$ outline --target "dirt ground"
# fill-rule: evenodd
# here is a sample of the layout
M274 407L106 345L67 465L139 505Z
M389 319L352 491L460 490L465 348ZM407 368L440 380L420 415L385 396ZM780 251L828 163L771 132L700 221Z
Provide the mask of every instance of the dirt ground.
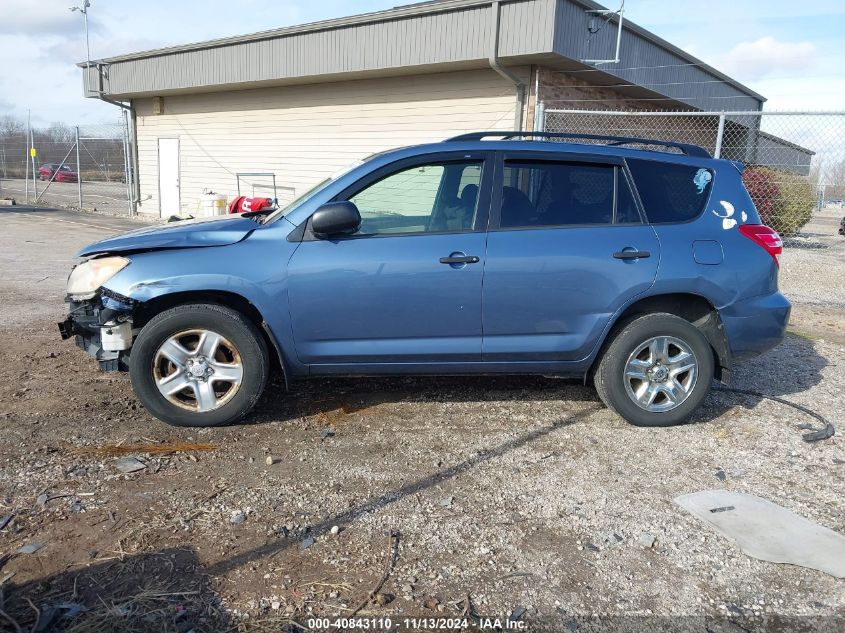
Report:
M799 424L815 422L791 407L750 396L714 391L691 424L667 429L632 428L603 407L592 389L575 382L538 378L332 379L300 384L288 394L277 376L255 413L242 425L217 429L176 429L151 418L138 404L124 375L98 373L92 360L57 334L64 283L75 248L135 226L123 219L58 211L0 207L0 630L32 630L119 631L325 630L313 617L364 617L372 629L442 630L448 622L414 618L458 618L470 614L512 620L511 630L841 631L845 625L845 584L823 572L751 559L672 502L680 494L719 487L759 495L838 532L845 533L845 453L840 435L812 445L803 441ZM841 209L816 217L784 253L780 285L795 303L791 333L780 347L735 369L734 384L809 406L845 432L845 238L835 235ZM125 475L116 466L130 456L139 470Z

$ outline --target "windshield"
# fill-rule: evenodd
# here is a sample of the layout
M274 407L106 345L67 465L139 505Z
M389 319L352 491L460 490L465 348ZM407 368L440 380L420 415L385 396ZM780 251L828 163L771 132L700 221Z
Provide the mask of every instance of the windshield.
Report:
M312 188L283 207L280 208L266 217L265 224L270 223L281 217L283 217L306 201L312 198L316 195L332 182L339 178L378 155L374 154L361 160L357 160L336 172Z

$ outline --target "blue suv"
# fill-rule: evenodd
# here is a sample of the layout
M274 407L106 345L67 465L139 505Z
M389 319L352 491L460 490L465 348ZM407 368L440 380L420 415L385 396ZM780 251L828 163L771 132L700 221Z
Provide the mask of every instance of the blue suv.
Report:
M66 288L71 311L59 330L96 358L104 371L128 370L135 392L148 411L168 424L211 427L239 420L258 402L273 367L282 371L288 386L293 379L327 375L468 374L550 374L592 379L603 402L634 425L663 426L682 422L700 405L715 379L726 383L733 363L771 348L783 338L791 306L776 288L782 242L776 232L763 225L742 182L740 164L712 158L699 146L640 139L526 132L466 134L440 143L404 148L379 154L321 183L286 208L148 228L92 244L78 253L86 259L72 270Z

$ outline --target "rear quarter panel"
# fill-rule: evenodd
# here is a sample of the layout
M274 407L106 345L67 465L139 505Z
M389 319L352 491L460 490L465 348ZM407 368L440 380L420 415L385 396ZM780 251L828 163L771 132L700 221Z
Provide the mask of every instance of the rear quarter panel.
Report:
M692 221L670 224L655 224L654 228L661 243L662 257L656 281L651 293L678 292L692 292L704 296L720 310L739 300L777 291L777 268L771 257L738 231L741 224L759 224L759 216L742 184L740 172L729 161L713 161L716 167L710 197L701 215ZM709 256L721 250L721 260Z
M648 294L685 293L698 294L710 301L719 312L733 357L738 359L761 352L780 341L789 311L789 304L778 291L777 282L778 268L773 259L765 250L740 233L739 227L745 224L760 224L759 215L742 183L740 171L728 161L712 161L715 173L711 195L703 212L697 219L683 223L654 225L661 246L662 258L655 283Z

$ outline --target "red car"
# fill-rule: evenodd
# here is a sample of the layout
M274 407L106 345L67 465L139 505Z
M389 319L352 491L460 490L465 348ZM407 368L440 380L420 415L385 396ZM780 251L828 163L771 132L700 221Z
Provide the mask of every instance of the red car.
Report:
M77 182L79 178L77 172L73 171L68 165L53 163L42 165L39 170L39 177L41 181L53 179L56 182Z

